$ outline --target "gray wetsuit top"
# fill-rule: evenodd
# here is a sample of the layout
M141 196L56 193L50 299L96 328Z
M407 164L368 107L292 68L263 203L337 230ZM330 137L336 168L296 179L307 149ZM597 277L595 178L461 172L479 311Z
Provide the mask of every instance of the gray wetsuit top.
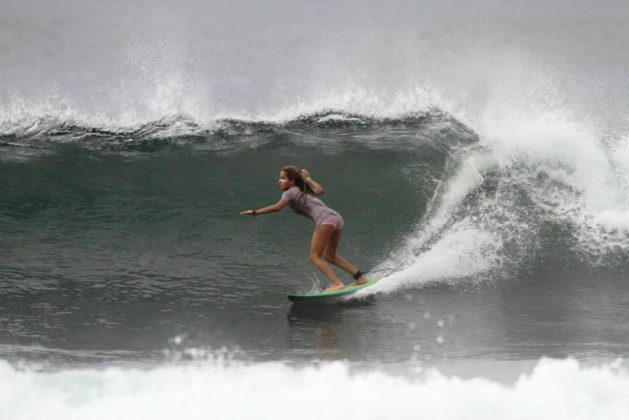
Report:
M309 218L315 222L316 226L319 226L326 217L333 215L340 216L340 214L327 206L325 203L315 196L301 192L298 187L292 187L283 192L281 198L289 200L289 206L297 213Z

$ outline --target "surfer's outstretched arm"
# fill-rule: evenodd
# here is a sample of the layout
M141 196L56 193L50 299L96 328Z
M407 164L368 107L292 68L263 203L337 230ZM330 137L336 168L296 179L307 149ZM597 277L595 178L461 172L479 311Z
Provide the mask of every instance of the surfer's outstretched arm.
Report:
M250 209L239 213L242 215L246 215L253 216L277 212L281 210L289 204L289 200L285 199L282 199L275 204L265 207L258 209Z

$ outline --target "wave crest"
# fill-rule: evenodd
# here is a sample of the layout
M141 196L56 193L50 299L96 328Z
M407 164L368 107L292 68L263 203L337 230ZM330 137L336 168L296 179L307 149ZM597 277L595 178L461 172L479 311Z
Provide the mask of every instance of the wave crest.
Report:
M333 110L324 110L282 122L241 120L227 118L204 123L182 114L169 116L131 127L119 127L106 124L98 125L89 125L76 120L47 116L7 120L0 124L0 145L7 147L45 148L53 145L72 144L98 150L149 151L166 147L189 146L200 146L212 150L251 148L270 143L298 142L300 138L319 135L320 130L401 130L408 135L416 135L434 138L445 137L464 142L471 142L477 139L475 133L450 115L436 108L430 108L425 110L393 117L383 117L354 114Z

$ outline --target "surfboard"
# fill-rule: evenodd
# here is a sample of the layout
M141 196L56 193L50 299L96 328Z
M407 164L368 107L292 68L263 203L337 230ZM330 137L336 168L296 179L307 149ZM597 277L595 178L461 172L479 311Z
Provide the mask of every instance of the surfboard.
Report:
M288 294L287 296L290 301L295 302L308 302L324 300L324 299L336 297L353 293L357 291L370 286L374 284L379 280L376 279L371 279L365 283L360 285L348 287L343 288L343 289L324 292L309 292L297 294Z

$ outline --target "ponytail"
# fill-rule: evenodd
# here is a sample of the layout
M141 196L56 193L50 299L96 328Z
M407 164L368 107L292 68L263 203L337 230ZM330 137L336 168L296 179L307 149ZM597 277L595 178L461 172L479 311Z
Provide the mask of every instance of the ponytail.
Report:
M285 172L289 180L292 180L299 189L302 194L306 194L316 196L315 192L309 184L305 181L300 172L298 167L294 166L284 166L281 170Z

